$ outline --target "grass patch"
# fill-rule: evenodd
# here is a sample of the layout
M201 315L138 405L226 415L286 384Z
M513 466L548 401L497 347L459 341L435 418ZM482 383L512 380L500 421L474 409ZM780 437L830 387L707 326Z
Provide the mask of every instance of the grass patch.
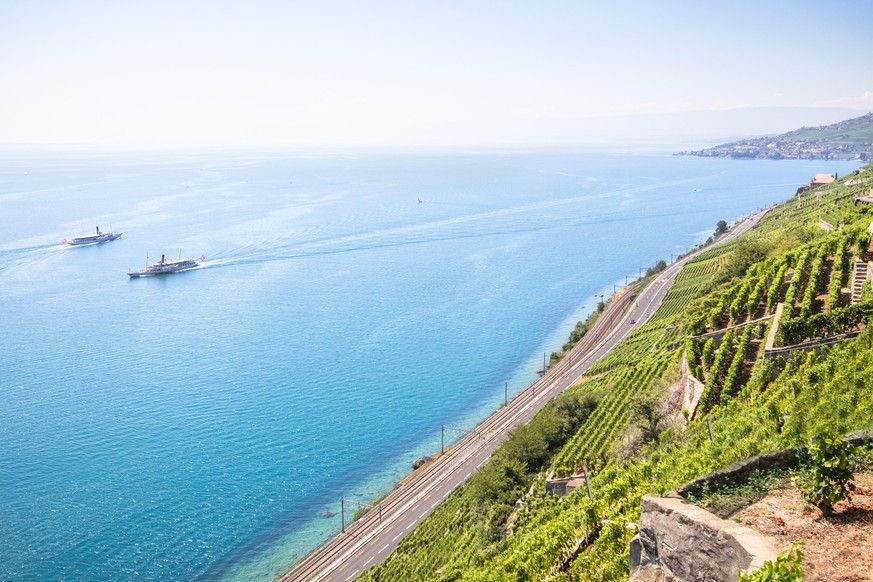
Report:
M763 470L754 472L745 481L730 483L715 487L704 484L699 491L688 495L688 500L704 508L723 519L729 518L738 512L764 498L770 491L791 485L792 470Z

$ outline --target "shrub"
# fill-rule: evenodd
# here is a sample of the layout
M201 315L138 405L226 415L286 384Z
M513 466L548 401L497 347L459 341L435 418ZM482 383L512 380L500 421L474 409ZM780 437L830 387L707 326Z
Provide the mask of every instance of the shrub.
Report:
M803 574L802 563L803 553L801 549L803 542L795 542L791 550L784 554L779 554L775 562L768 561L763 564L761 568L753 572L749 573L740 572L738 578L738 582L799 582L803 580Z
M666 402L654 394L648 394L632 401L630 405L630 414L631 422L639 429L643 443L658 442L661 433L666 429L669 416L668 408Z
M855 490L855 485L851 482L854 477L853 473L855 453L853 446L840 436L816 436L809 447L810 468L794 480L806 502L817 507L825 515L831 514L836 503L850 498L851 492Z
M775 276L774 277L767 295L767 301L766 310L769 314L774 310L780 296L784 281L787 266L784 262L779 268Z
M708 370L712 367L715 359L715 355L714 340L710 336L704 343L703 349L701 351L701 358L703 366Z
M745 239L735 245L731 253L715 274L715 281L719 283L727 281L735 277L742 277L752 265L767 258L767 257L773 249L771 244L759 239Z
M659 260L654 266L647 269L645 274L646 278L664 271L667 267L667 263L663 260Z

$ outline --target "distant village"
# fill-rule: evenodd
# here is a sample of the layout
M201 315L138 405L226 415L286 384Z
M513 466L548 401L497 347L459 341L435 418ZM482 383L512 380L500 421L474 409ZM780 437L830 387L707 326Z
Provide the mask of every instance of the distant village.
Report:
M781 137L764 137L739 141L703 150L679 152L679 155L692 155L706 157L753 159L855 160L868 161L870 145L863 145L859 147L854 144L834 144L824 140L787 140Z
M746 139L701 150L684 151L676 154L709 157L745 159L759 159L848 160L868 161L873 160L873 111L863 116L826 126L808 127L779 135Z

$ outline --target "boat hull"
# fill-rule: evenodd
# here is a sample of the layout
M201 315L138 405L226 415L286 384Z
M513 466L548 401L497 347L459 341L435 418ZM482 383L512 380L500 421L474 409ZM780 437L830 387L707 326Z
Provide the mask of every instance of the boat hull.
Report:
M156 272L144 272L146 271L129 272L128 274L130 278L136 278L155 277L188 271L196 269L198 267L190 267L190 268L171 270Z
M201 266L194 261L189 259L170 262L163 260L138 271L128 272L129 278L135 278L152 277L188 271L199 268Z
M112 241L122 236L122 233L110 233L105 235L74 238L66 243L71 246L82 246L95 244L99 244Z

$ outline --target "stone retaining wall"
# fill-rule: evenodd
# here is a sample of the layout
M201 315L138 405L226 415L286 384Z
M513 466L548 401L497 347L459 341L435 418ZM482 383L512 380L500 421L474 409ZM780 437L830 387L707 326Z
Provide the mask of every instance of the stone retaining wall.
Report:
M682 486L665 497L645 496L642 501L640 532L630 543L631 580L635 582L662 581L736 581L739 570L758 569L764 562L776 559L777 551L768 540L758 533L732 521L723 520L702 508L686 500L684 496L699 492L703 487L716 488L729 484L743 482L757 471L786 469L797 466L799 450L785 450L750 458ZM846 439L855 446L873 444L873 432L862 431L846 435Z
M760 568L767 560L775 560L778 550L762 535L743 525L723 520L702 508L679 497L656 497L647 495L643 498L639 534L632 540L630 550L631 580L636 582L642 579L660 578L665 580L698 581L736 581L740 571Z

